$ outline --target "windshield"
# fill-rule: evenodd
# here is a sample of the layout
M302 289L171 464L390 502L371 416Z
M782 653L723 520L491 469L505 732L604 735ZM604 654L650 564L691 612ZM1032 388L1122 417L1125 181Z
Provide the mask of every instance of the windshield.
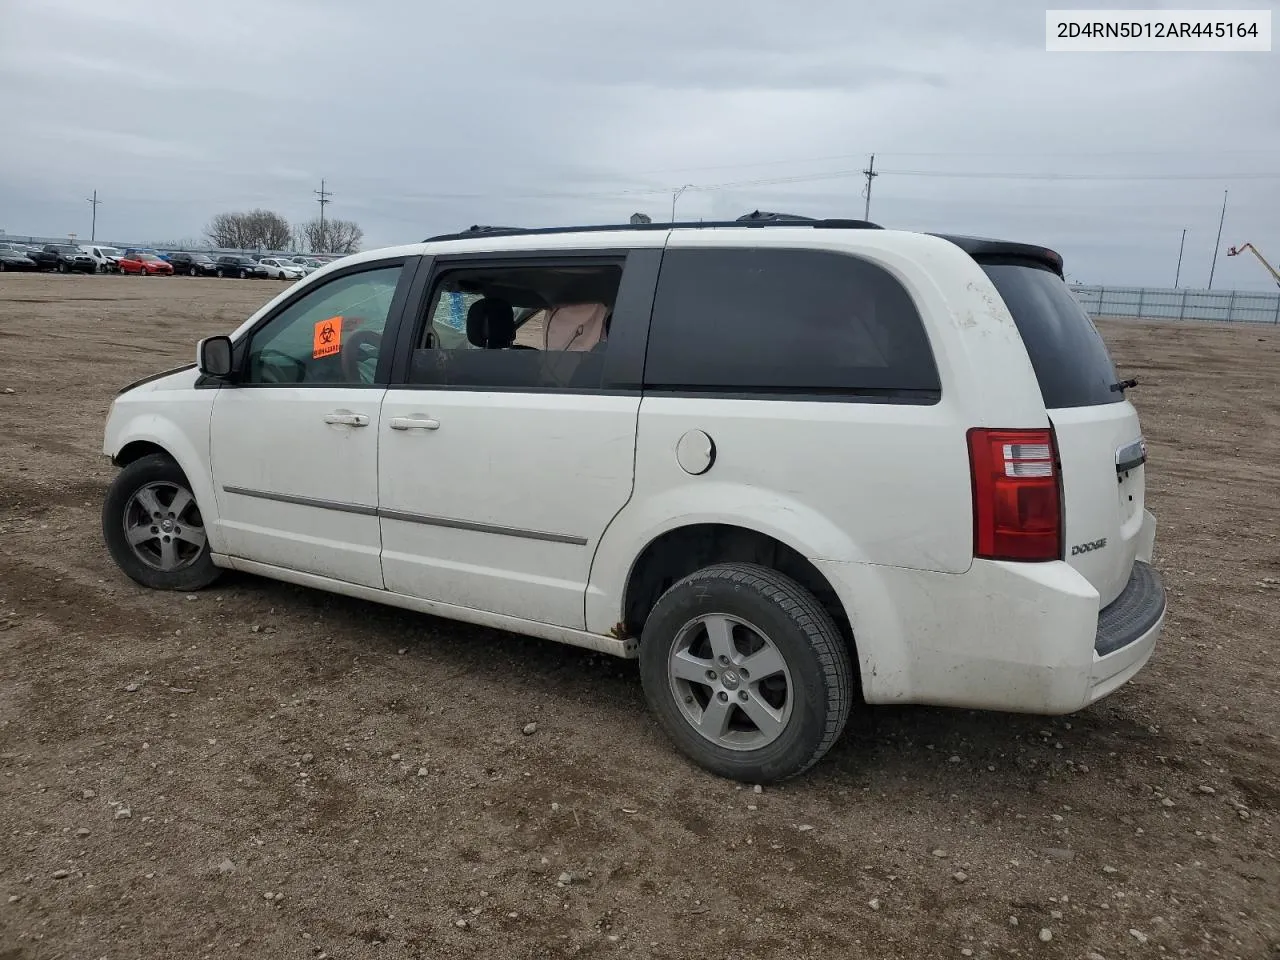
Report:
M1026 348L1039 383L1046 409L1056 409L1123 402L1124 394L1112 388L1118 378L1106 346L1092 321L1076 300L1061 278L1048 269L1025 262L1004 261L981 264L1010 310Z
M142 253L137 255L136 259L143 261L157 261L159 258L154 255L145 253Z
M59 253L66 254L76 254L80 253L79 249L73 246L65 245L55 246L55 250Z
M103 247L99 249L100 254L107 257L117 257L121 255L119 249L112 247Z

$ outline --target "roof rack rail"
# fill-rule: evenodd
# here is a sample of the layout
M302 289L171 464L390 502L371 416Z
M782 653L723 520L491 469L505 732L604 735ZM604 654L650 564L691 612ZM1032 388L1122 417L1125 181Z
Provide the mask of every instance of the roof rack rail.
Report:
M528 228L474 225L464 231L427 237L423 242L436 242L467 239L489 236L547 235L584 232L645 231L680 229L748 228L805 226L817 229L884 229L879 224L864 220L848 219L819 219L787 214L761 212L757 210L735 220L725 221L641 222L622 224L606 224Z
M805 223L813 223L814 218L797 214L768 214L762 210L754 210L747 214L743 214L736 220L740 223L777 223L782 220L789 221L794 224L797 219Z

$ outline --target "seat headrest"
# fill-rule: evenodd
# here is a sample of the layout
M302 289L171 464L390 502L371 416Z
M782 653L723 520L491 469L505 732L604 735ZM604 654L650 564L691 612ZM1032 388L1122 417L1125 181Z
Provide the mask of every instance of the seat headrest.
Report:
M513 343L515 336L514 311L510 303L502 299L485 297L472 304L467 313L467 335L470 343L477 347L489 349L501 349L509 347Z
M606 304L596 302L559 305L553 308L545 323L545 349L551 351L586 352L596 346L606 334L604 320L609 311Z

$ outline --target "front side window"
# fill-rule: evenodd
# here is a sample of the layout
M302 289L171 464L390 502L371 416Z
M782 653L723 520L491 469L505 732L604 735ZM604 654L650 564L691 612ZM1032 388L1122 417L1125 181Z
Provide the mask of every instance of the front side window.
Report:
M400 264L345 275L308 291L253 333L249 345L246 384L372 384L382 346L382 335L403 268Z
M592 389L601 387L612 320L623 272L621 262L583 262L574 263L525 264L496 267L463 267L446 271L437 280L420 323L409 375L409 383L461 387L507 389Z
M764 248L670 249L664 255L654 306L644 374L646 389L696 392L809 395L876 398L932 404L940 395L940 379L920 314L906 289L882 267L857 257L825 251Z

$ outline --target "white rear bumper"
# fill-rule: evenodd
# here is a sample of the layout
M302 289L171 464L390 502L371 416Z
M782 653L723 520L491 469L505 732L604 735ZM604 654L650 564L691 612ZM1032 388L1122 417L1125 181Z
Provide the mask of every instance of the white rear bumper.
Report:
M1067 563L1015 563L979 560L964 574L953 575L862 564L814 561L833 585L848 611L856 642L864 695L868 703L914 703L1043 714L1069 714L1113 692L1141 670L1150 658L1165 621L1164 590L1151 568L1135 566L1132 586L1100 617L1098 591Z

